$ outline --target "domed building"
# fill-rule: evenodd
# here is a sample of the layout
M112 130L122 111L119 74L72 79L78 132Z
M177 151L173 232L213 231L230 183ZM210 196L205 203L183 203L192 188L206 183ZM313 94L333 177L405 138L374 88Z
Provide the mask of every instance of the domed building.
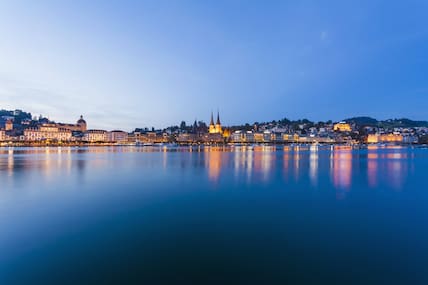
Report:
M77 122L77 126L80 127L80 131L85 132L87 129L87 124L85 120L84 121L82 114Z
M87 130L87 124L82 115L81 115L79 119L76 123L77 124L60 123L56 123L55 125L60 128L66 129L75 132L86 132Z

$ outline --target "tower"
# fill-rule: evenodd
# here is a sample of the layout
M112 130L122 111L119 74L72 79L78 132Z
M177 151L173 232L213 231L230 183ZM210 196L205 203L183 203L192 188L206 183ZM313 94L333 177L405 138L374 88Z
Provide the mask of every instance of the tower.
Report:
M213 115L212 111L211 114L211 116L209 128L209 133L214 134L212 133L216 133L216 128L214 124Z
M222 133L222 129L220 121L219 112L217 114L217 120L215 126L215 132L218 133Z
M212 134L222 134L222 129L219 114L219 112L217 112L217 118L216 123L214 123L213 112L211 112L211 116L209 128L209 133Z

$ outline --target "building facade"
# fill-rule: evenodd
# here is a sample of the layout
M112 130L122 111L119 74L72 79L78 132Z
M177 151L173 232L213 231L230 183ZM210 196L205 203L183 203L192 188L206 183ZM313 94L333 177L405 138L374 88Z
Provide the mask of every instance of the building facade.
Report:
M118 130L114 130L107 133L107 141L110 142L120 143L124 143L128 142L128 133L123 131Z
M395 134L391 133L389 134L369 134L367 140L368 143L402 143L403 141L403 136L400 134Z
M72 134L71 130L63 128L59 128L56 124L44 124L34 128L28 128L24 130L24 139L27 141L40 141L47 140L66 141L70 141L72 138Z
M84 134L82 140L86 142L107 142L107 131L103 130L87 130Z
M67 129L71 131L80 132L85 132L87 129L87 124L82 115L81 115L79 119L75 124L57 123L56 125L60 128Z
M336 124L335 124L333 128L334 131L347 132L351 132L352 130L351 125L348 123L344 122L340 122Z

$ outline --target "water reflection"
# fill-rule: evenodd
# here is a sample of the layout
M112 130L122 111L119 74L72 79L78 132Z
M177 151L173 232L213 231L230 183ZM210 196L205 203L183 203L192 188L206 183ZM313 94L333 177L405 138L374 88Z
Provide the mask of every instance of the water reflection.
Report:
M297 146L293 149L294 153L293 159L294 163L294 172L295 176L294 176L296 181L300 180L299 179L299 175L300 157L300 146Z
M351 186L352 178L352 167L353 151L351 147L340 147L334 147L332 154L331 165L333 180L334 185L338 188L342 188L347 189Z
M174 282L153 282L163 271L174 277L186 274L202 277L183 284L201 284L209 276L219 276L217 284L230 279L230 269L239 266L237 284L296 284L305 276L315 276L308 284L317 284L321 275L344 281L337 284L348 284L351 279L334 276L338 272L348 272L351 267L361 268L353 280L361 280L360 272L379 272L371 281L378 281L392 273L413 275L415 266L423 275L428 254L426 247L428 234L424 227L427 221L426 173L428 150L405 148L377 148L363 149L323 146L289 146L275 147L178 147L171 149L167 147L73 148L0 148L0 252L0 284L11 284L10 280L19 280L14 284L30 284L41 278L52 278L46 284L92 284L107 272L120 284L169 284ZM286 274L296 271L293 282L266 281L265 277ZM131 269L133 276L154 276L148 280L126 280ZM426 284L408 279L398 284ZM391 284L395 282L360 282L364 284ZM264 273L254 282L252 272ZM83 275L85 281L68 279Z
M309 175L310 179L313 186L316 186L318 181L318 157L319 159L318 152L318 146L316 145L312 146L311 146L310 150L309 159L309 166L310 164Z
M249 183L279 183L275 177L280 177L281 183L307 184L314 188L322 187L324 189L330 187L337 189L337 197L343 199L353 186L355 178L359 184L364 178L367 187L372 188L386 186L392 189L399 190L403 188L415 155L413 149L379 147L369 146L365 151L346 146L314 146L285 146L281 147L263 146L221 147L209 147L199 146L170 148L165 146L143 147L88 147L82 148L72 147L20 148L0 148L0 175L5 175L9 177L8 183L27 183L23 180L18 181L15 176L20 173L26 173L27 177L38 175L47 183L67 177L76 176L83 182L101 173L116 169L143 169L163 170L162 173L167 173L177 164L183 169L194 169L203 168L209 181L216 182L232 174L236 181L244 179ZM326 177L330 177L330 185L325 184ZM295 178L290 182L289 177Z
M267 147L263 146L256 146L258 147L254 147L254 171L260 174L261 174L261 180L266 181L268 180L273 167L275 162L275 153L272 148Z
M12 176L13 175L14 165L14 152L13 148L10 148L8 151L8 159L7 164L8 176Z
M288 180L290 169L290 161L291 157L290 152L291 151L289 147L287 146L285 146L283 152L284 150L283 159L283 169L282 174L285 179L285 181L289 181Z
M376 187L378 182L377 180L378 166L378 162L379 156L376 150L370 149L369 150L367 158L368 167L367 165L368 177L368 183L371 188L372 188Z
M84 169L84 165L89 161L79 159L78 156L79 151L75 150L71 147L22 148L16 147L11 147L7 149L1 148L0 151L0 178L3 172L5 173L11 178L9 183L18 183L23 184L27 181L31 181L32 176L36 175L41 179L47 183L66 177L73 175L73 169L74 165L78 170ZM21 179L21 175L25 175L25 179Z
M206 156L205 157L206 166L208 170L208 174L209 180L215 182L219 179L222 167L222 154L221 150L213 148L205 152Z
M249 181L251 180L251 175L253 171L253 153L245 148L241 148L243 149L237 149L233 152L234 158L234 175L236 180L238 180L242 176L246 177L246 180Z
M389 180L390 186L399 191L402 187L404 182L407 175L408 167L408 153L402 153L399 149L395 149L394 152L386 154L386 160L385 158L386 164L387 172L391 174Z
M368 182L369 187L374 188L378 186L379 174L387 173L387 176L383 176L383 180L392 188L399 191L403 186L409 169L409 159L413 159L413 153L411 157L404 147L396 147L388 146L390 147L369 146L368 149L367 160Z

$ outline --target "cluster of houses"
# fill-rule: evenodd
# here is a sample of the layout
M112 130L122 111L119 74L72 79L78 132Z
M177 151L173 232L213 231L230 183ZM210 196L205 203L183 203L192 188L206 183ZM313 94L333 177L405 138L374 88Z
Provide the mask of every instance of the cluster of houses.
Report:
M402 128L386 129L370 127L361 127L347 122L329 123L318 125L302 123L297 125L268 123L253 126L245 129L222 127L218 113L215 124L211 113L211 121L209 125L201 128L194 124L193 128L182 129L182 128L158 130L144 130L138 129L130 133L119 130L108 131L104 130L87 129L87 124L82 115L75 124L55 123L45 119L40 119L35 122L24 117L17 125L13 116L2 116L0 124L0 143L7 143L20 142L29 144L52 143L102 143L137 144L174 143L183 144L206 143L296 143L324 143L328 144L337 143L355 144L360 143L397 143L414 144L420 142L420 138L428 135L428 128Z
M254 126L250 129L222 129L221 135L217 137L213 137L211 132L205 133L182 131L178 130L174 135L176 141L182 143L222 141L232 143L293 143L310 144L317 143L330 144L339 143L346 144L369 143L386 143L409 144L415 144L419 142L419 138L428 135L428 128L421 127L415 128L398 128L388 129L369 127L365 127L361 128L355 124L344 122L327 123L316 126L303 123L295 125L288 125L269 123Z
M30 143L43 142L116 142L120 141L127 142L129 133L121 131L89 130L88 131L86 122L81 115L79 119L75 124L55 123L48 120L42 120L39 122L33 122L27 125L20 124L16 130L15 125L11 118L5 122L5 127L0 130L0 141L15 142L26 142Z

